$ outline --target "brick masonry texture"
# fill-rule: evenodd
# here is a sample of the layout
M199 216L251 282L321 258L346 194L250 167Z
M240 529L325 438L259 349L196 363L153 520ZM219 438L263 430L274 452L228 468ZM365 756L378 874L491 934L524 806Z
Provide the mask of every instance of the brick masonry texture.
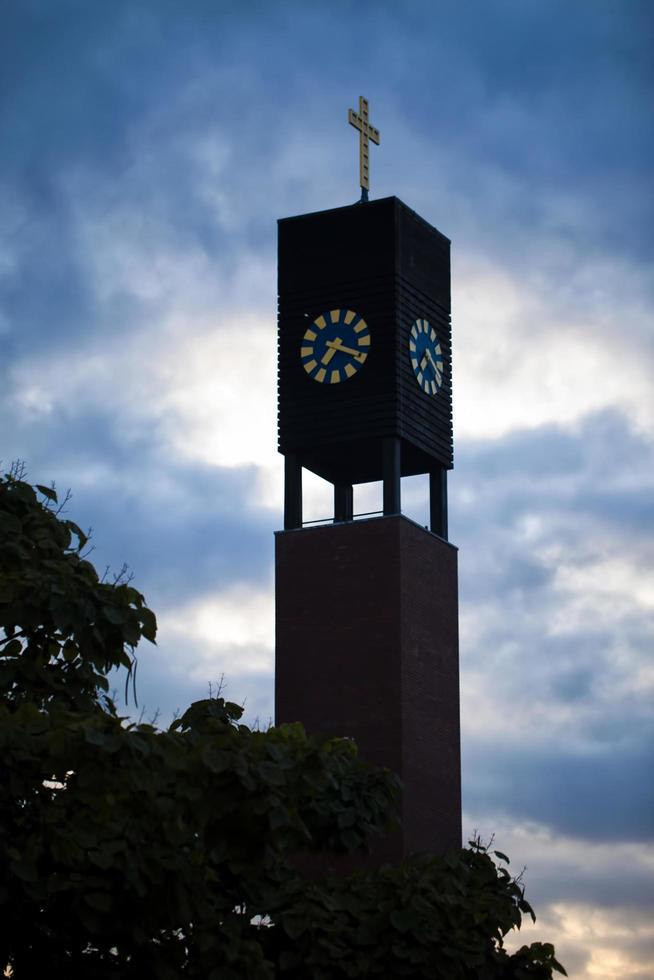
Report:
M396 860L413 851L442 852L461 843L457 548L400 515L282 532L276 534L276 723L301 721L308 731L355 738L363 759L393 769L403 780L402 829L377 849L378 860Z

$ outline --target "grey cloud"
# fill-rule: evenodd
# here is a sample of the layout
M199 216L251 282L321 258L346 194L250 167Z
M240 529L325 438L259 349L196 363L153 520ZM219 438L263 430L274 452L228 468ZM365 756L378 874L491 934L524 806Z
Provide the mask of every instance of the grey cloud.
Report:
M640 460L644 455L651 455L654 450L652 442L632 428L625 416L615 409L608 409L584 416L572 426L550 425L515 431L495 440L464 441L459 445L457 464L469 467L468 478L478 483L496 479L519 481L523 477L538 480L592 473L596 479L605 471L605 486L617 480L625 468L638 468Z
M464 542L482 527L497 529L498 536L514 528L528 514L536 512L551 529L550 536L561 535L560 515L568 514L569 534L585 533L578 520L582 516L627 535L639 534L641 529L650 525L654 516L652 485L654 443L636 432L620 411L608 409L587 416L573 427L548 425L535 429L513 432L500 439L459 443L451 493L451 520L454 538Z
M144 643L137 651L138 665L136 679L136 704L131 687L125 700L125 677L119 673L112 680L119 712L135 720L151 721L155 717L158 727L165 727L175 718L182 714L192 702L218 693L244 708L243 721L250 726L267 727L274 719L274 685L272 671L243 671L243 659L253 655L265 660L269 653L253 647L248 649L225 647L214 660L217 666L213 667L206 662L206 652L191 641L186 641L183 650L176 649L172 642L164 640L164 646L156 649ZM181 665L194 666L194 676ZM200 670L197 664L206 664Z
M593 687L596 681L596 672L589 663L582 666L572 666L559 672L551 681L551 692L555 700L571 702L586 698L592 694Z
M565 903L586 905L617 913L627 919L647 907L651 896L651 875L644 862L639 860L639 856L615 856L613 842L608 842L599 852L597 847L592 851L585 850L585 842L579 838L572 838L568 843L568 853L560 851L544 840L538 847L525 872L527 898L533 903L538 917L547 916L547 905L561 902L561 882L565 881ZM512 852L518 845L514 842Z
M629 752L609 750L586 755L545 752L531 748L526 752L515 746L468 743L464 753L464 804L476 812L482 807L501 816L545 825L555 832L594 841L650 841L654 832L654 789L651 779L651 753L645 749Z
M277 515L247 505L245 501L256 476L256 467L226 468L162 460L145 444L120 448L117 434L93 423L88 441L73 438L79 431L56 433L55 452L42 451L37 472L26 459L29 479L47 484L54 480L61 494L70 488L74 494L67 512L82 528L94 528L91 559L101 572L107 564L115 571L127 562L135 576L135 584L157 611L165 602L182 601L200 592L241 581L262 582L268 580L273 551L273 529L280 523ZM87 471L95 475L89 481Z
M474 643L463 642L461 652L462 676L477 675L487 701L502 719L516 715L515 742L511 747L488 733L484 745L466 730L468 704L463 700L465 800L472 809L486 808L516 819L544 823L556 832L597 840L639 840L651 833L654 810L650 775L653 744L650 696L646 687L639 688L636 678L650 660L654 627L652 612L637 602L616 601L609 586L604 602L613 613L595 621L590 606L587 620L552 633L551 622L565 622L566 610L575 598L555 579L556 567L546 556L552 547L572 565L602 560L609 542L611 556L623 557L647 576L652 558L647 544L651 528L651 444L635 433L619 413L605 412L586 418L575 430L547 427L460 446L452 495L452 538L460 547L460 589L462 614L474 624ZM530 717L547 718L565 717L562 729L530 728ZM525 537L521 521L532 514L538 518L538 530Z
M255 473L255 467L229 469L196 465L185 468L170 466L160 476L175 486L175 494L169 497L157 491L158 469L143 469L131 474L132 481L141 478L144 490L115 486L105 493L100 486L76 495L76 520L94 525L97 551L94 557L101 568L106 558L112 566L126 561L134 571L140 587L156 610L159 604L184 601L200 592L227 586L240 581L263 582L268 580L273 551L274 516L248 508L243 502Z

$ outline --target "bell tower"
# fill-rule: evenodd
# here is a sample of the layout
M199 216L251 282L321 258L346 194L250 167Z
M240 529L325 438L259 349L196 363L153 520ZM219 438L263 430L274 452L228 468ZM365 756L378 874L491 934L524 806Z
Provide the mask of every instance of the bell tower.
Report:
M439 852L461 845L457 551L447 539L447 471L452 467L450 241L395 197L367 201L368 161L366 149L361 201L353 205L278 221L278 371L279 449L285 460L284 530L276 533L276 722L302 721L308 731L355 738L363 759L392 769L402 777L402 830L382 847L379 858L395 860L415 850ZM317 527L302 524L302 469L307 468L334 485L334 519ZM401 477L429 473L430 528L421 527L401 514ZM353 512L353 485L383 481L383 513L359 520ZM351 123L379 143L379 132L369 125L367 102Z

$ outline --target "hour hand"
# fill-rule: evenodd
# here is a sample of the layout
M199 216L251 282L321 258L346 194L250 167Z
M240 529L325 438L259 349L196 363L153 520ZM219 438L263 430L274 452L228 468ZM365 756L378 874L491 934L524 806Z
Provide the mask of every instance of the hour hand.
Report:
M321 358L321 364L327 366L339 348L333 344L329 342L327 344L328 349L325 352Z

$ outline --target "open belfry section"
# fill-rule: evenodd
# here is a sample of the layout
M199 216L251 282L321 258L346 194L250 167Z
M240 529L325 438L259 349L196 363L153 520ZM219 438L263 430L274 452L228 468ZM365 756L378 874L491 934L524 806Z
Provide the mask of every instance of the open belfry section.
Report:
M401 828L376 851L380 860L395 860L412 851L442 852L461 843L457 549L448 541L447 472L452 466L452 415L449 240L395 197L280 220L279 224L278 404L279 408L279 449L285 460L284 529L276 533L276 723L301 721L308 731L354 738L363 759L393 769L402 779ZM306 468L334 485L334 510L323 523L306 525L302 513L302 472ZM401 477L429 474L430 522L426 529L401 513ZM353 510L353 486L374 481L383 482L383 510L359 519Z

